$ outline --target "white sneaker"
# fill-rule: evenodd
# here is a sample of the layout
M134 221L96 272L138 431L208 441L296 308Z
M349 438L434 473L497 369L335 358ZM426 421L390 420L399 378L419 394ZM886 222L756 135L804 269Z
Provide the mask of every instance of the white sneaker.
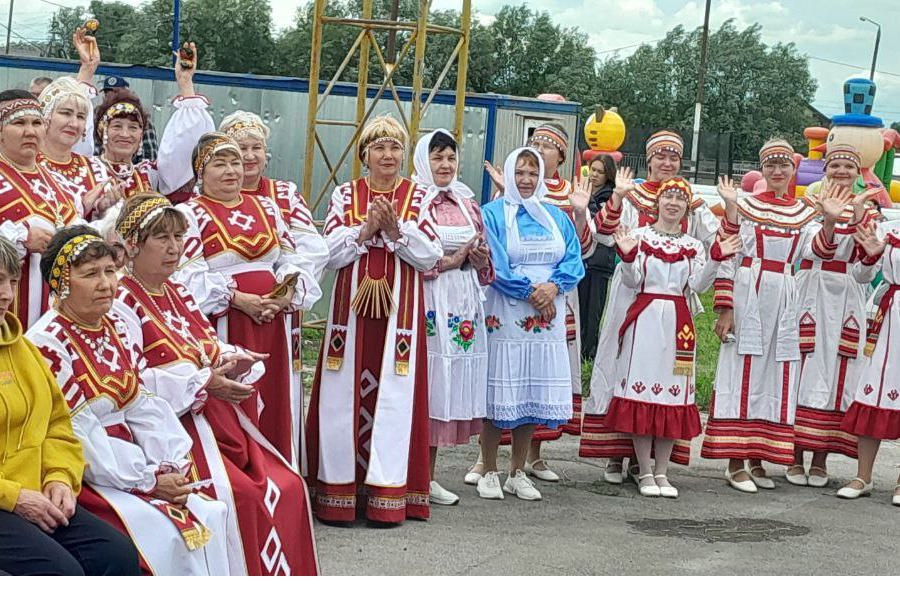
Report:
M531 475L543 481L550 482L558 482L561 478L556 473L549 468L549 464L543 459L539 459L533 463L525 462L525 471L526 475ZM542 463L543 469L534 469L534 463Z
M464 478L464 483L468 485L477 485L484 475L474 470L479 467L483 469L484 468L483 463L479 461L472 466L466 474Z
M484 499L504 499L503 489L501 487L499 476L499 472L491 471L484 474L478 481L476 485L479 496Z
M437 481L430 481L430 502L433 504L449 506L458 504L459 500L459 496L445 489Z
M540 493L535 487L532 481L527 477L523 471L517 469L515 475L509 476L503 486L504 491L515 495L521 499L532 501L537 501L543 499Z

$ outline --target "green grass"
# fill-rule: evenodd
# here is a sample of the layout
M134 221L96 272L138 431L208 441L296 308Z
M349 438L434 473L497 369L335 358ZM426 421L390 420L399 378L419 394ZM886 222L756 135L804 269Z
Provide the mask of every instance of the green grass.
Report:
M713 293L710 291L700 296L705 312L695 318L695 326L698 336L696 375L696 403L701 410L707 410L710 401L719 348L719 341L714 332L715 315L712 310ZM303 330L302 353L305 389L310 389L323 336L322 330L305 327ZM582 365L582 384L583 394L588 395L592 367L592 363L585 361Z
M695 328L698 336L696 370L696 403L701 410L707 410L711 398L720 342L714 332L715 314L712 309L713 297L714 292L710 291L700 296L705 312L695 317ZM591 362L582 362L582 389L585 396L590 393L589 389L591 373L593 366Z

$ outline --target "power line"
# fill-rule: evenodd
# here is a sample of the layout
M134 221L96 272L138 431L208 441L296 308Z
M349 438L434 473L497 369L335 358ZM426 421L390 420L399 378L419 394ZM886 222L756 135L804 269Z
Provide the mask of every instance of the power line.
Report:
M820 61L861 70L866 70L869 68L830 59L814 56L806 54L807 58ZM875 73L896 77L900 77L900 73L896 73L882 70L876 70Z

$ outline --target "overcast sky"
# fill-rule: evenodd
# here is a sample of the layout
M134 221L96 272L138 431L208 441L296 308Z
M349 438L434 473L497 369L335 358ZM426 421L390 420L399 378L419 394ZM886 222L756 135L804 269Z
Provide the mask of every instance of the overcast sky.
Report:
M845 79L855 76L869 76L876 26L858 20L861 14L883 24L882 37L875 80L879 87L874 112L889 122L900 121L900 0L712 0L711 28L715 28L731 17L740 29L756 22L761 23L764 42L794 41L800 52L810 57L810 70L819 83L814 105L828 115L842 111L841 85ZM557 23L570 27L579 27L589 35L590 42L602 56L609 56L615 49L622 56L629 55L638 44L657 40L678 23L690 28L702 25L704 2L700 0L533 0L527 3L532 8L548 11ZM33 0L15 4L13 30L22 36L33 39L45 39L46 24L56 5L75 6L88 4L77 0ZM288 27L301 0L270 0L276 27ZM514 4L514 0L472 0L479 18L487 22L504 4ZM461 0L432 0L436 9L461 8ZM4 23L9 3L5 2L0 5ZM138 0L124 0L131 4L139 4Z

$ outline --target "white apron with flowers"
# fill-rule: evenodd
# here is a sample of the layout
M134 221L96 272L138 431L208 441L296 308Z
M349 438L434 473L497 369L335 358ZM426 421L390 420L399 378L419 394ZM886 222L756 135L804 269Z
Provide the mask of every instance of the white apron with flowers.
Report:
M489 335L489 351L487 417L495 421L512 422L530 418L545 421L567 421L572 415L572 383L570 373L565 321L566 316L565 295L559 293L554 300L556 313L552 321L546 323L528 301L507 296L491 286L486 291L486 325ZM518 222L514 220L508 231L507 239L509 262L514 273L527 277L534 283L546 283L566 251L565 242L547 233L539 237L531 236L520 238Z
M487 379L487 337L485 329L484 294L479 284L477 271L468 264L465 269L454 269L442 272L437 278L425 281L426 331L428 353L429 399L429 418L441 421L468 421L484 417ZM470 241L477 232L468 211L463 206L462 211L468 221L466 226L437 226L436 230L445 254L452 253Z

